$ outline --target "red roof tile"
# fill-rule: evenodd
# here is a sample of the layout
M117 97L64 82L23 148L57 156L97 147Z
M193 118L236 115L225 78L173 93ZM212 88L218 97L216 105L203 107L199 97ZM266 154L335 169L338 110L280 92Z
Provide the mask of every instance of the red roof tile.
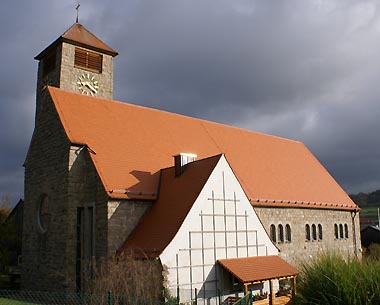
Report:
M159 170L173 165L173 156L183 152L197 154L200 159L224 153L227 159L248 197L254 205L312 207L332 209L353 210L358 208L349 197L303 143L202 120L134 105L89 97L50 87L49 90L69 139L73 143L84 143L97 154L91 154L92 158L106 190L111 198L155 198L157 192L159 179Z
M59 43L63 41L71 43L80 46L84 47L103 53L110 55L114 57L119 54L114 50L108 46L102 41L80 24L75 22L69 29L43 51L34 58L40 60L49 50L53 48Z
M235 258L218 260L218 263L225 269L231 273L242 282L246 283L258 281L262 281L272 279L277 279L290 276L298 275L299 271L294 267L279 257L277 256L261 256L257 257Z
M221 156L221 154L213 157L193 162L185 165L185 170L181 175L176 177L174 167L162 170L160 182L159 198L154 204L151 209L143 219L132 236L126 243L121 250L134 252L135 254L150 257L158 257L175 236L198 196Z

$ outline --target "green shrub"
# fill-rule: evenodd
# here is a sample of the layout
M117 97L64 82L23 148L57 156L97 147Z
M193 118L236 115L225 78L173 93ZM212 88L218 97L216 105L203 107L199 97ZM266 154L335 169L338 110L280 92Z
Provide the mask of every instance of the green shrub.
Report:
M297 294L294 299L294 304L314 304L349 305L380 304L380 262L376 260L366 260L360 261L356 259L352 259L344 260L343 256L332 254L327 255L323 255L316 259L303 265L301 269L302 273L298 280L297 287Z

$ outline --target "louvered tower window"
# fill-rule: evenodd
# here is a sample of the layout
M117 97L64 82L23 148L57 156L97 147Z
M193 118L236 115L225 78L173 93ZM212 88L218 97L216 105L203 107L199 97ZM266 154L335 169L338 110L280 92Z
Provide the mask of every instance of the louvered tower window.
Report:
M45 76L49 73L55 69L56 59L56 51L54 50L51 52L44 58L43 63L43 76Z
M102 55L97 53L78 48L75 48L75 55L74 66L80 68L100 73L102 72Z

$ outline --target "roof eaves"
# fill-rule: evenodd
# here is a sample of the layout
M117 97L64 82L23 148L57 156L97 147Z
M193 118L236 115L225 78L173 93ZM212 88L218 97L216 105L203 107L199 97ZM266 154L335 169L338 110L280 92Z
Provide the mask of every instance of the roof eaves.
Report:
M61 37L61 41L64 42L68 43L81 47L85 48L90 49L97 52L102 53L109 55L113 57L117 56L118 54L119 53L114 50L108 50L83 43L67 38L63 37Z
M36 60L40 60L48 53L53 49L59 44L63 42L69 43L77 46L87 48L97 52L109 55L113 57L117 56L118 52L111 48L101 40L81 25L80 26L89 34L96 40L98 41L106 47L103 48L97 47L93 45L79 42L79 41L65 37L73 28L76 24L74 24L53 42L41 52L38 55L33 58Z
M360 211L360 208L356 205L351 205L347 203L335 203L317 202L297 200L286 200L270 199L250 198L251 205L255 207L284 207L305 208L328 209L341 210Z
M58 38L47 47L41 52L36 56L33 58L36 60L40 60L48 53L53 49L62 41L62 37L61 36Z

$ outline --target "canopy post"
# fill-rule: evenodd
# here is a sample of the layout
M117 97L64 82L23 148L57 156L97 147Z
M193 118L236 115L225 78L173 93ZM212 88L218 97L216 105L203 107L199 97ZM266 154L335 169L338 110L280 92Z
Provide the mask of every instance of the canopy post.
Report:
M293 284L292 297L294 297L296 293L296 276L294 276L293 279Z
M244 283L244 295L247 295L248 293L248 287L249 283Z
M274 300L273 285L273 281L271 280L269 280L269 286L270 290L269 297L269 305L273 305L274 304Z

